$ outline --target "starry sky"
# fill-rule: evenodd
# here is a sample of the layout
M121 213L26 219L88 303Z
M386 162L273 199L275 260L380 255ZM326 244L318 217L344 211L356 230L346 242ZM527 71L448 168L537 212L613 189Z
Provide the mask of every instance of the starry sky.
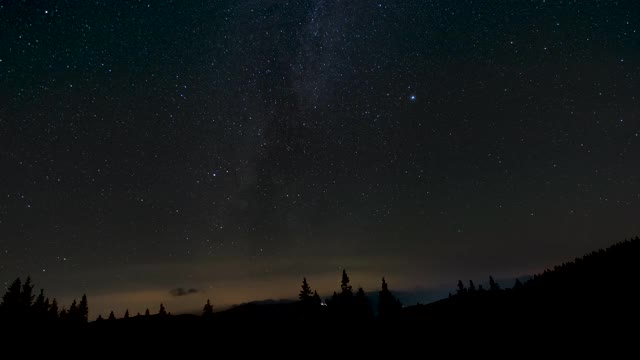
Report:
M34 1L0 1L0 283L31 274L36 284L68 306L72 298L88 293L93 316L110 310L138 312L164 301L171 312L199 309L208 297L216 307L259 299L295 297L303 275L325 297L338 288L340 271L346 267L354 285L374 290L385 275L393 291L453 287L458 279L507 278L531 273L640 233L640 108L640 5L635 1L329 0Z

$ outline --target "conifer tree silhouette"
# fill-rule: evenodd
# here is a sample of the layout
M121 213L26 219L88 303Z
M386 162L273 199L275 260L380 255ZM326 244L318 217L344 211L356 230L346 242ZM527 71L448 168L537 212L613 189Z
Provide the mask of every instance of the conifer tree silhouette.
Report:
M148 308L145 310L145 316L150 316L150 312Z
M518 279L516 278L513 288L514 289L521 289L523 286L522 282Z
M353 295L352 290L352 286L349 284L350 280L347 274L345 269L343 269L341 283L341 293L340 295L344 297L350 297Z
M382 281L382 288L379 294L379 317L382 319L388 319L394 317L398 315L402 307L402 305L399 300L395 298L388 288L388 285L383 276Z
M125 319L129 319L130 315L129 316L129 311L127 308L126 310L123 318Z
M86 294L83 294L83 295L80 302L78 306L78 321L81 323L87 323L88 321L88 303L87 299Z
M322 302L320 297L316 290L315 292L314 290L314 294L312 299L312 303L317 306L321 305Z
M471 292L475 292L476 290L476 288L472 280L469 280L469 286L468 291Z
M460 280L459 279L457 286L458 287L457 292L458 295L462 295L467 292L467 291L462 281Z
M372 317L372 314L370 305L365 292L362 287L359 287L355 294L354 305L354 309L356 317L359 321L363 321L368 319Z
M79 322L78 310L77 305L77 301L74 299L69 309L66 314L66 316L67 320L75 324Z
M213 307L211 303L210 304L210 299L207 299L207 303L204 306L202 316L206 318L210 318L213 314Z
M303 280L301 287L301 290L299 294L299 300L304 303L309 303L312 298L312 294L311 287L309 286L305 277Z
M12 283L8 288L2 299L2 303L0 303L0 318L12 323L19 321L26 315L21 304L22 297L21 294L21 290L22 284L20 279L18 276Z
M68 321L69 319L69 315L67 310L63 307L59 314L59 319L62 321Z
M97 322L100 322L104 320L102 316L101 315L100 313L96 319Z
M34 298L33 291L33 285L30 277L28 276L26 280L22 286L22 291L20 295L21 310L25 313L28 311L32 304Z
M162 302L160 305L160 306L158 314L160 316L166 316L167 314L166 310Z
M51 303L51 305L48 310L48 318L50 321L54 321L58 319L58 304L56 299L54 298Z
M499 291L500 289L500 287L498 283L496 282L495 281L492 276L490 276L489 281L490 291Z
M13 312L17 311L20 306L21 296L21 281L19 277L14 280L14 281L9 287L3 296L1 305L0 303L0 308L4 309L4 311L9 312Z
M46 297L44 302L43 309L44 307L44 311L42 314L42 318L44 321L47 317L47 315L51 305L48 297Z
M116 319L115 315L113 311L111 311L108 317L108 320L113 321L117 320Z

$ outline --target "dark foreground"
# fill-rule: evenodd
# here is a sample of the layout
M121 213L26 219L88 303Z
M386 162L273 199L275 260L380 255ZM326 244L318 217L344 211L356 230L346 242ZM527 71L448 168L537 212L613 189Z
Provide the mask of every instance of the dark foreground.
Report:
M46 346L53 352L64 350L116 351L128 349L150 353L169 351L200 352L207 355L222 354L274 353L289 356L305 357L317 354L331 354L343 357L356 357L360 354L409 353L425 358L434 352L523 355L544 352L550 357L559 351L581 353L592 351L637 351L639 328L638 266L640 257L640 239L617 244L606 250L597 251L539 274L527 282L508 289L493 288L485 290L462 287L448 298L430 304L405 307L385 317L374 317L372 313L355 311L351 308L312 305L301 303L260 305L250 304L214 314L208 317L192 315L151 315L73 325L61 322L40 324L3 322L3 347L24 343Z

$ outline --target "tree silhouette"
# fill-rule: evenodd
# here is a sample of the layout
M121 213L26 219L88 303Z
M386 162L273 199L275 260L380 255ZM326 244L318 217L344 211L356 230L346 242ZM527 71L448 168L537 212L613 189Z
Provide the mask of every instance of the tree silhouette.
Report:
M352 290L352 286L349 284L350 280L347 274L345 269L343 269L341 283L341 296L346 297L350 297L353 295Z
M395 298L388 288L388 285L383 276L382 281L382 288L379 294L379 317L382 319L388 319L398 315L402 307L402 305L399 300Z
M111 311L108 317L108 320L113 321L117 320L116 319L115 315L113 311Z
M208 299L206 304L204 306L202 316L206 318L210 318L213 314L213 307L209 299Z
M518 279L516 278L513 288L514 289L521 289L523 286L522 282Z
M498 283L496 282L495 281L492 276L490 276L489 281L490 291L499 291L500 289L500 287Z
M33 291L33 285L30 277L28 277L22 286L22 291L20 295L20 301L21 307L23 312L27 312L31 306L34 298Z
M68 311L67 310L67 314L66 318L71 322L75 323L79 322L78 318L79 318L78 314L77 301L74 299Z
M150 316L150 312L148 308L145 310L145 316Z
M308 303L311 301L312 297L312 291L310 287L307 282L306 277L303 280L301 287L301 290L299 294L299 300L304 303Z
M44 290L42 289L41 288L39 294L36 298L32 306L33 306L34 310L44 308L45 306L45 301Z
M67 310L63 307L59 314L59 319L62 321L68 321L69 319L69 314Z
M2 299L2 303L0 305L0 317L5 319L10 322L19 321L25 314L23 307L21 305L22 296L21 295L21 290L22 284L20 278L16 278L7 290Z
M365 321L372 317L372 313L370 305L366 295L362 287L359 287L355 295L354 304L354 309L357 320L361 321Z
M340 293L334 292L330 302L328 302L329 307L334 313L336 317L343 318L349 316L352 311L354 306L352 286L349 284L350 280L345 270L343 269L341 281L341 289Z
M162 302L160 305L160 306L158 314L160 316L166 316L167 314L166 310Z
M127 308L126 310L123 318L125 319L129 319L130 315L129 316L129 311Z
M99 314L96 320L98 322L100 322L104 320L102 316L100 315L102 314Z
M12 312L17 311L20 306L21 296L21 282L20 278L16 278L13 283L9 287L4 295L3 294L2 303L0 306L4 311L8 312Z
M312 303L317 306L321 305L322 302L320 297L317 292L318 291L314 291L314 294L312 299Z
M462 281L460 280L459 279L457 286L458 287L457 292L458 295L461 295L467 292L467 291Z
M86 294L83 294L82 298L78 306L78 321L82 323L87 323L88 321L88 304Z
M469 286L468 291L471 292L475 292L476 290L476 288L472 280L469 280Z
M50 306L48 310L48 318L50 321L54 321L58 319L58 304L56 299L54 298L52 301Z

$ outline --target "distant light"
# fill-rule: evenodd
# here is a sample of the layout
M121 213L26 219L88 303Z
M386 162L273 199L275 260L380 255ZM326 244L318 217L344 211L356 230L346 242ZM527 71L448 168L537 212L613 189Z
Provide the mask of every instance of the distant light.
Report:
M415 101L416 99L416 95L410 95L410 99L411 101Z

